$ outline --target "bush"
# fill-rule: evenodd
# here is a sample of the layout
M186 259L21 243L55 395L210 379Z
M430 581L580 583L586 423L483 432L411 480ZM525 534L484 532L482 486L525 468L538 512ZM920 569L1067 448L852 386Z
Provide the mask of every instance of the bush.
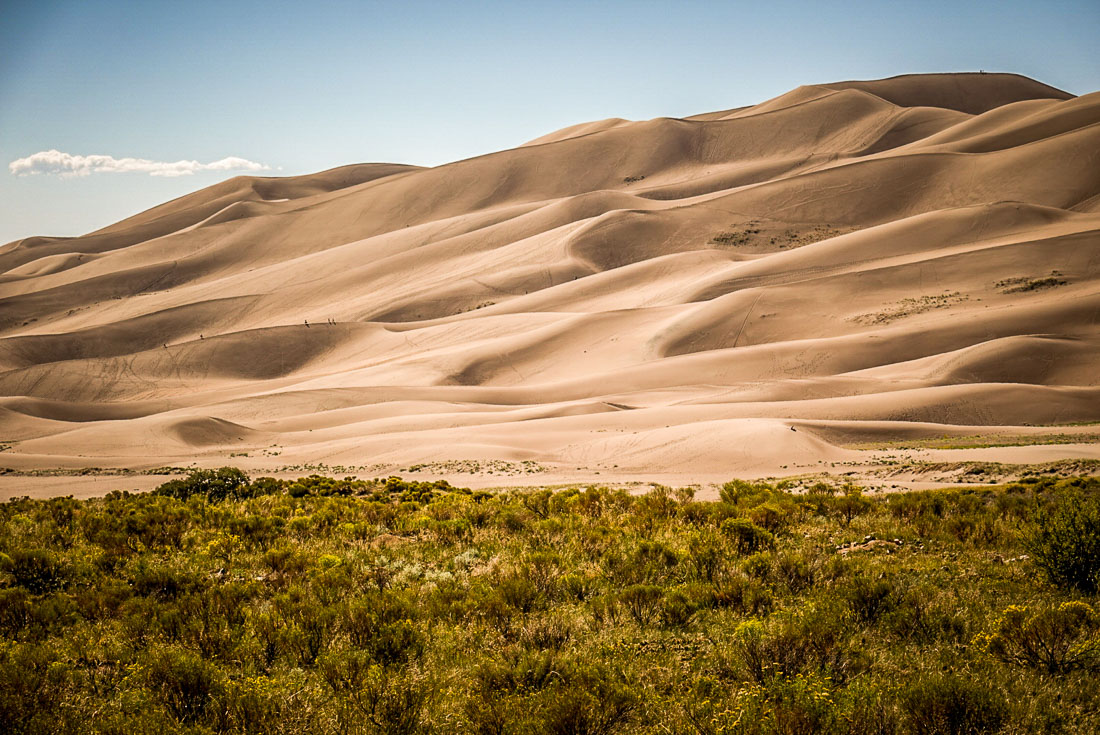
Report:
M1087 604L1076 601L1063 603L1055 608L1032 610L1028 607L1010 606L994 624L994 630L978 640L986 650L1004 661L1053 673L1062 673L1077 669L1095 669L1100 667L1100 614Z
M791 592L796 594L813 586L817 575L817 561L803 553L789 552L778 556L776 566L779 578L783 581Z
M620 601L634 621L641 626L647 626L652 623L656 616L663 597L663 589L655 585L640 584L630 586L622 591L619 596Z
M202 497L211 502L216 502L228 499L238 499L248 496L249 479L245 473L235 467L223 467L216 470L195 470L187 478L180 480L172 480L159 486L154 492L160 495L186 500L193 496Z
M863 496L862 492L859 488L851 487L846 487L842 495L833 499L832 504L836 511L842 518L845 526L849 525L854 518L869 511L871 507L871 502Z
M762 684L755 684L739 688L737 697L730 707L693 718L696 731L703 733L735 733L747 735L816 735L850 732L849 726L841 717L841 713L834 700L836 692L828 678L814 673L778 676Z
M700 581L713 582L726 565L727 552L720 536L708 530L704 532L698 532L689 539L686 560L690 568L692 576Z
M1032 525L1024 532L1023 543L1039 567L1054 584L1092 594L1100 588L1100 496L1074 492L1036 511Z
M26 589L14 588L0 588L0 632L14 638L16 634L26 626L29 620L33 605L30 595Z
M435 686L431 680L415 671L405 668L387 668L370 665L369 657L355 651L345 651L339 654L329 654L318 661L321 674L337 699L342 732L357 731L367 725L367 732L391 735L408 735L424 732L423 720L435 694Z
M543 617L529 616L519 630L518 639L522 645L530 649L543 650L560 650L576 635L576 628L571 619L559 613Z
M134 567L129 580L134 593L143 596L151 596L163 599L175 598L182 594L203 591L207 586L204 580L195 572L188 570L178 570L152 565L142 559Z
M847 627L843 618L830 608L804 610L799 615L789 615L765 621L750 619L738 625L734 635L734 650L739 659L739 667L743 678L763 684L777 676L789 677L808 672L827 674L836 682L841 683L863 666L859 658L846 647Z
M382 593L365 596L349 604L341 617L341 626L347 633L353 646L370 654L373 660L383 665L399 664L421 656L424 649L423 635L413 626L411 619L414 615L413 607L405 601L388 594Z
M592 664L544 652L536 654L524 654L510 661L484 665L476 672L472 695L466 704L465 710L471 731L482 733L527 733L607 735L625 730L639 704L639 698L623 677L600 664Z
M215 666L189 650L173 647L160 650L150 658L145 671L148 686L159 694L162 701L174 717L181 722L193 722L202 717L211 701L222 689L222 677Z
M682 590L673 590L664 596L661 604L659 616L661 622L665 627L678 629L687 627L695 616L697 608L695 603Z
M707 602L710 606L718 608L729 608L740 613L752 615L763 615L770 611L774 602L772 592L758 580L742 574L728 574L716 579L712 586Z
M724 534L731 539L740 554L748 554L774 547L775 537L771 532L746 519L740 518L732 518L722 522L721 529Z
M893 579L886 577L873 579L865 575L858 575L851 580L841 591L842 598L847 602L855 616L860 622L872 624L878 621L880 617L894 608L898 601L898 595Z
M544 602L535 583L526 575L518 573L512 573L501 578L497 587L497 591L500 598L507 606L523 613L529 613Z
M40 549L14 549L11 554L10 570L17 583L33 594L44 594L61 587L63 582L61 565L55 556L48 551Z
M611 552L605 554L604 562L609 580L615 585L624 586L641 583L656 584L666 582L679 565L679 557L677 553L662 542L643 540L626 554Z
M738 480L731 480L723 485L719 491L720 498L723 502L732 506L754 506L766 501L773 496L773 488L766 483L755 483Z
M569 680L554 685L547 699L538 731L565 735L570 734L607 735L624 730L631 720L633 711L638 708L638 699L629 686L613 679L600 668L575 670Z
M586 600L592 595L595 588L595 578L589 575L575 572L561 576L559 581L558 588L567 600L582 602Z
M5 644L0 649L0 731L7 733L44 733L65 731L60 727L59 705L62 701L69 676L68 668L60 664L46 647L35 645Z
M1001 728L1008 716L1008 707L1003 695L984 684L976 677L959 677L948 675L934 675L919 680L903 691L901 697L901 705L909 721L912 731L917 735L939 735L943 734L976 735L995 732Z

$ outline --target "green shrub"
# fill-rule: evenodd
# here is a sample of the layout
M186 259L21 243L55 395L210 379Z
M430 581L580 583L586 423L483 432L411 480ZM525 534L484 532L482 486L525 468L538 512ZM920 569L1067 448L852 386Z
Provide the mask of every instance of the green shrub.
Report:
M289 653L293 660L306 667L311 666L332 642L332 633L337 621L337 613L334 608L304 596L301 592L292 588L290 593L277 596L274 600L275 613L272 619L272 641L278 650Z
M774 597L771 591L758 580L739 573L723 574L713 582L710 595L705 601L709 606L717 608L728 608L743 614L762 615L770 611L774 602Z
M1092 594L1100 588L1100 495L1072 492L1039 508L1031 524L1024 532L1023 543L1039 567L1054 584Z
M978 677L938 674L920 678L902 691L900 699L902 710L906 714L911 730L916 735L977 735L999 731L1008 717L1008 706L1003 694L984 683Z
M848 630L845 619L830 607L809 609L765 621L751 619L738 625L734 633L735 650L743 678L762 684L777 676L791 677L801 673L815 672L830 676L836 682L843 682L864 666L858 656L847 647Z
M840 590L842 599L846 601L858 621L872 624L878 621L880 617L894 608L899 600L894 580L888 577L872 578L866 575L857 575L846 583Z
M605 554L604 562L609 580L617 586L627 586L640 583L657 584L666 582L675 572L680 562L680 558L676 551L660 541L641 540L625 554L610 552Z
M480 665L474 672L473 688L483 699L520 691L536 691L548 685L555 676L560 676L562 670L566 664L556 652L523 650L519 652L510 651L500 659L488 661Z
M993 631L978 638L979 642L988 651L1003 661L1056 673L1062 673L1077 669L1100 669L1100 614L1086 603L1076 601L1063 603L1057 607L1036 609L1011 605L994 624Z
M341 615L340 626L347 634L352 645L368 653L374 661L383 665L393 665L419 658L423 653L425 644L423 636L412 623L415 613L411 603L392 594L381 593L363 596L349 604Z
M557 553L546 551L536 551L526 557L522 570L522 574L533 583L542 598L551 599L555 597L558 589L558 582L561 572L561 558Z
M775 557L771 551L759 551L748 556L742 561L741 568L749 577L764 582L772 580Z
M644 627L649 625L655 620L664 594L662 588L656 585L638 584L626 588L619 595L619 600L630 616L637 624Z
M701 581L712 582L726 566L728 553L723 543L722 537L710 530L696 532L689 538L686 558L686 562L690 569L692 577Z
M14 638L29 622L31 612L34 606L30 595L26 589L17 587L13 588L0 588L0 631L7 636Z
M228 499L238 499L248 496L249 479L245 473L235 467L223 467L216 470L195 470L187 478L180 480L172 480L159 486L154 492L159 495L185 500L195 496L201 497L211 502L216 502Z
M216 666L189 650L177 647L169 647L158 650L151 655L144 668L147 685L159 694L160 699L174 717L181 722L187 723L199 720L206 712L213 699L220 694L223 688L223 678Z
M666 594L661 602L659 616L661 624L668 628L681 629L687 627L695 616L697 611L697 604L682 590L672 590Z
M62 664L47 647L34 644L7 644L0 648L0 731L8 733L45 733L61 731L58 726L63 723L59 706L62 701L71 676L70 668Z
M859 488L849 487L844 488L843 494L833 498L831 504L836 513L841 517L845 526L849 525L854 518L869 511L872 506L870 501L864 496Z
M227 523L226 527L229 533L239 538L250 548L257 548L264 552L282 536L286 523L283 518L251 514L247 516L231 518Z
M303 729L303 710L307 710L301 701L302 676L281 677L257 675L228 680L220 701L230 725L225 729L237 732L270 735Z
M10 555L11 561L10 570L17 584L23 587L33 594L43 594L60 588L64 581L61 564L54 554L44 549L14 549Z
M269 550L264 553L262 559L263 564L274 574L281 578L303 573L310 565L309 559L296 548L292 546L280 546Z
M701 732L714 733L735 733L747 735L823 735L849 732L849 723L844 721L841 709L834 700L836 692L833 682L818 673L810 672L787 676L776 676L762 683L743 686L738 690L736 700L728 707L710 714L705 721L696 721L696 729Z
M747 511L749 519L758 526L773 534L781 532L788 528L794 521L797 513L797 506L790 502L784 503L773 501L769 501L755 506Z
M579 674L574 672L570 679L554 685L543 701L543 708L536 722L541 721L535 730L562 735L581 733L588 735L609 735L626 730L638 705L638 699L630 687L624 683L613 679L600 669L588 669Z
M948 506L948 496L942 491L913 491L915 492L896 493L889 495L887 502L887 506L891 514L896 518L911 522L922 516L930 516L941 519L945 514Z
M949 594L950 590L944 590L930 583L915 583L902 588L892 589L887 596L887 605L876 612L875 616L879 629L905 640L927 643L942 640L960 644L966 641L968 627L967 610L960 607L957 596Z
M248 491L248 497L258 497L268 495L276 495L283 491L285 484L283 481L270 477L261 477L253 480L250 484Z
M813 586L817 575L816 560L801 552L787 552L777 555L776 566L777 575L791 592L797 594Z
M542 650L560 650L575 637L577 630L571 619L563 614L555 613L544 616L528 616L519 630L519 642L529 649Z
M134 567L130 576L130 586L136 595L156 597L160 599L172 599L182 595L201 591L208 586L206 580L192 570L179 570L152 564L143 558Z
M522 532L526 527L528 518L526 514L510 508L501 511L496 518L498 525L504 530L510 533L515 534Z
M574 572L562 576L558 581L558 588L565 599L580 602L587 600L596 589L596 580L592 575Z
M746 519L740 518L732 518L724 521L721 526L721 530L733 543L739 554L748 554L774 547L775 537L771 532Z
M411 668L390 668L371 665L370 657L360 652L352 650L328 654L319 660L318 667L325 682L329 686L337 701L341 731L362 731L390 735L410 735L424 731L423 721L436 692L436 686L430 678Z
M497 589L500 599L508 606L522 613L528 613L542 605L545 601L541 596L535 583L525 574L517 572L502 576L497 585Z
M754 483L741 480L732 480L722 485L719 491L721 502L737 507L751 507L767 501L772 497L774 489L766 483L758 482Z
M641 702L627 681L604 665L579 661L543 652L535 654L526 653L514 659L482 666L476 673L471 696L464 709L470 731L480 733L533 733L607 735L625 731Z
M611 594L606 594L590 599L587 606L593 622L593 627L597 629L608 626L617 624L621 617L621 608L619 604L617 595Z

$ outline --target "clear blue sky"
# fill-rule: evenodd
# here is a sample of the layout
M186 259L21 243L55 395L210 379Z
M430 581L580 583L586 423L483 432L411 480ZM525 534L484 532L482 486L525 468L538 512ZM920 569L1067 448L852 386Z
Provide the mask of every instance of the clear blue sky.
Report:
M1022 73L1079 95L1100 89L1100 2L1094 0L1035 2L793 2L758 0L751 2L399 2L245 2L89 0L0 2L0 243L31 234L77 235L234 174L221 170L171 178L137 172L15 176L7 164L41 151L204 163L237 156L289 175L365 160L434 165L512 146L568 124L614 116L634 119L686 115L758 102L802 84L930 71L998 70Z

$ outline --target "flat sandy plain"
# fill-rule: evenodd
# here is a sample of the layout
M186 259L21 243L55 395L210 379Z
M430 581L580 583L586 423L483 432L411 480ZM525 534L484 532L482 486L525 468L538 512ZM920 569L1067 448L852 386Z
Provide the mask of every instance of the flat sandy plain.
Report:
M757 105L680 119L602 120L558 131L520 147L433 168L363 163L296 178L233 178L79 238L32 237L0 247L0 468L0 495L100 494L112 489L147 489L167 479L153 468L236 465L254 474L403 475L478 486L588 482L706 484L737 477L839 474L888 488L1008 476L1019 469L972 463L1045 464L1095 474L1100 446L1100 92L1079 97L1011 74L947 74L805 86Z

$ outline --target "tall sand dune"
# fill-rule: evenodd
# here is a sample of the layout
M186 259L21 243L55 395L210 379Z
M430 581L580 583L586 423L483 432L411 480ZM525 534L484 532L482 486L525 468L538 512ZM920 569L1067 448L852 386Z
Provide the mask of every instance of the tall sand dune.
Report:
M0 246L0 466L24 469L236 463L256 471L304 465L386 468L423 464L447 470L495 461L554 472L679 479L778 473L860 460L855 443L982 431L1033 434L1100 419L1100 93L1076 97L1023 76L990 73L918 75L804 86L753 107L637 122L616 118L571 126L512 149L432 168L364 163L295 178L235 177L79 238L34 237ZM1086 441L1072 456L1100 456Z

